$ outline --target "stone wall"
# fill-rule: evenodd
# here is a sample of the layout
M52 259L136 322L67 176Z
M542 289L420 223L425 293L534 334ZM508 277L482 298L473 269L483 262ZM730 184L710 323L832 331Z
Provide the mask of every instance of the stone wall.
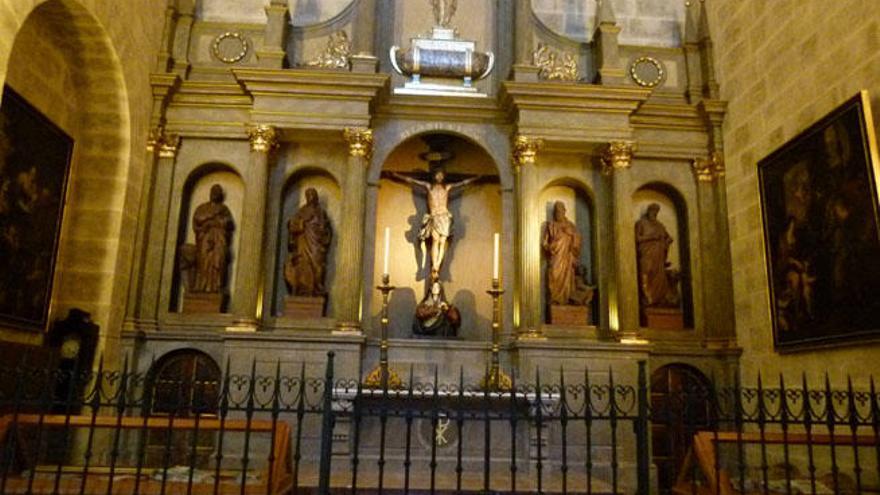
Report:
M838 385L845 385L846 374L851 373L855 381L864 385L870 373L880 373L880 345L857 345L783 355L774 352L773 346L757 179L757 162L862 89L871 91L873 108L880 108L880 13L875 3L867 0L793 0L768 2L764 0L708 0L706 4L715 51L717 76L721 87L721 98L730 102L724 128L727 186L738 341L743 348L742 375L746 382L753 382L759 370L767 377L776 377L779 371L796 380L803 371L815 386L826 369Z
M92 312L95 320L102 328L102 344L109 349L119 349L111 343L118 338L123 316L144 171L144 147L149 125L152 99L149 78L159 46L163 22L164 3L153 0L85 0L81 3L73 0L0 0L0 83L9 83L76 139L73 166L62 234L51 319L64 315L69 307L78 306ZM0 328L0 339L39 342L39 335ZM136 29L132 29L132 19L139 19Z

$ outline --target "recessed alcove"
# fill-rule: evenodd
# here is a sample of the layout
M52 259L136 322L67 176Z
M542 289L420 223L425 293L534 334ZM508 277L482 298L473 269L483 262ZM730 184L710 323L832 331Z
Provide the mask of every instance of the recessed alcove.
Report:
M597 270L594 252L595 240L595 211L593 197L586 186L577 181L570 179L563 179L552 182L541 191L537 205L542 209L540 216L541 220L540 231L542 242L549 223L553 220L554 206L557 201L562 202L566 211L566 218L575 224L581 237L581 248L577 262L585 271L582 277L589 286L597 286ZM547 265L550 255L542 248L541 263L542 305L542 320L550 324L549 305L549 297L547 285ZM583 322L583 325L595 325L598 320L597 302L598 290L589 306L591 311L589 320Z
M284 276L284 267L288 257L288 244L289 240L288 221L305 202L305 191L311 188L316 190L320 205L329 217L332 231L332 236L328 252L324 284L329 291L324 316L334 315L335 289L344 281L337 277L336 264L340 233L338 227L340 223L342 191L336 179L327 172L318 168L304 167L288 177L282 191L280 208L281 214L275 227L277 231L277 245L275 255L275 279L272 314L278 316L284 312L284 300L288 292Z
M179 217L175 257L170 312L181 312L184 289L184 282L179 269L180 246L195 243L195 234L192 227L192 215L198 206L209 201L211 186L220 185L223 191L223 202L230 211L233 218L233 228L230 240L228 264L223 293L225 293L221 312L228 312L230 299L234 297L234 285L236 273L240 233L237 228L241 223L241 219L244 196L244 184L240 176L230 167L221 163L210 163L198 167L188 178L184 186Z
M681 277L679 286L683 316L684 329L693 329L693 312L692 279L689 244L687 208L683 197L673 186L659 182L652 182L639 188L632 196L633 212L633 225L641 219L650 205L655 204L659 206L657 220L663 224L672 241L667 254L668 269L677 271ZM643 313L640 317L640 323L644 328L647 324Z
M445 149L453 155L445 165L447 184L476 175L485 176L477 182L450 194L448 208L453 215L452 234L440 273L446 299L460 311L462 322L458 337L465 340L487 341L490 335L492 312L492 299L485 291L491 287L493 259L493 234L502 230L502 201L497 169L493 159L483 148L467 139L456 135L444 134L449 137ZM383 174L376 189L376 215L374 239L373 279L366 289L370 291L372 328L379 329L379 313L382 307L381 294L372 288L381 283L384 251L384 228L390 228L390 281L396 288L389 302L389 336L393 338L413 337L412 326L416 306L425 296L430 263L423 269L421 265L425 255L421 250L419 236L423 217L427 212L427 199L423 190L388 177L389 172L410 174L418 180L429 181L428 164L420 155L429 151L424 135L410 138L399 145L389 155L382 167ZM513 256L512 246L501 246L502 256Z

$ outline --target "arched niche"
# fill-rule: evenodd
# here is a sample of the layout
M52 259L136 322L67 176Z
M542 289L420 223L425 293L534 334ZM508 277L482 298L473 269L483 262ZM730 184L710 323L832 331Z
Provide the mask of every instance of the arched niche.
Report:
M641 186L633 195L632 200L634 217L633 222L634 226L646 213L650 205L655 204L659 206L657 220L662 223L672 240L672 244L668 247L667 260L669 269L678 271L681 277L679 287L681 301L680 306L682 313L682 329L693 329L693 304L692 279L688 226L688 218L686 202L681 194L671 185L659 182L654 182ZM644 312L640 312L640 325L649 326ZM635 250L638 264L638 245ZM642 291L639 287L639 298L642 299Z
M220 312L228 312L230 299L234 297L235 279L238 267L237 259L244 198L244 184L240 175L231 167L225 164L216 162L202 165L192 172L185 183L182 196L174 254L175 258L170 311L174 312L181 311L184 287L179 265L180 248L183 244L195 244L195 234L192 227L192 216L198 206L209 201L211 187L216 184L222 187L224 194L224 203L231 212L234 227L231 234L227 272L223 291L224 295Z
M14 1L4 15L3 31L7 40L0 52L0 85L7 84L49 120L72 138L74 143L55 266L47 322L75 307L85 309L101 327L99 353L107 336L116 334L121 326L122 312L114 309L121 307L129 270L119 268L121 253L132 252L135 237L123 235L137 218L126 209L132 191L139 189L139 160L131 160L131 130L127 91L119 59L108 34L90 10L76 0L29 1ZM43 332L22 332L0 326L0 339L22 340L38 344ZM113 347L103 350L108 362L116 362L116 351ZM0 270L16 260L0 260Z
M540 193L537 204L540 209L540 233L542 240L547 228L548 223L553 220L554 205L558 200L565 205L566 217L576 225L581 237L581 248L578 262L585 271L583 277L585 284L596 287L598 282L594 247L595 243L595 211L593 197L586 186L578 181L571 179L560 179L547 185ZM542 305L543 321L550 323L547 272L548 254L544 252L542 246L541 263ZM591 311L589 320L581 324L595 325L598 320L597 301L598 291L589 306Z
M337 276L336 268L337 250L341 233L338 229L340 222L342 195L340 184L326 171L319 168L305 167L289 176L282 191L280 209L279 222L276 228L278 233L275 257L275 276L272 314L278 316L284 311L284 299L288 292L284 276L284 267L288 257L288 221L305 202L305 191L313 187L318 195L320 204L329 217L332 230L332 237L327 258L327 265L324 284L329 292L324 315L328 316L334 314L334 300L335 288L344 281Z
M428 133L408 138L392 150L382 165L382 174L378 181L375 212L372 281L367 287L374 287L381 283L384 252L384 228L390 228L390 279L395 288L389 306L389 335L398 338L411 338L415 307L424 297L427 289L428 267L420 268L424 255L420 247L419 234L423 217L427 212L427 196L415 187L389 178L387 172L424 173L415 178L428 181L428 163L419 156L429 150L426 140L439 135L448 137L446 149L454 155L445 165L449 183L476 174L485 178L463 190L453 191L447 206L453 216L452 235L440 275L447 300L459 309L462 319L459 337L466 340L487 340L490 330L492 314L492 300L484 291L491 286L493 257L493 234L502 232L502 204L497 165L482 147L460 136L446 133ZM374 289L371 294L372 328L379 328L378 314L381 308L381 295ZM513 254L510 247L501 245L502 256Z

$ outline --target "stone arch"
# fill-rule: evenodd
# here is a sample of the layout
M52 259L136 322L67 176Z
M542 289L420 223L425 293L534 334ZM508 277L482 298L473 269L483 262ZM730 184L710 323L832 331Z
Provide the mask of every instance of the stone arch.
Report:
M127 90L121 65L108 33L92 12L76 0L7 0L0 3L0 17L7 21L0 30L0 81L10 86L75 140L54 280L49 320L73 307L79 307L89 311L102 328L100 346L119 333L123 312L111 309L124 304L128 279L125 267L130 261L134 236L123 235L124 226L135 224L136 211L126 212L125 203L130 191L130 170L131 128ZM107 362L116 362L116 346L107 346Z

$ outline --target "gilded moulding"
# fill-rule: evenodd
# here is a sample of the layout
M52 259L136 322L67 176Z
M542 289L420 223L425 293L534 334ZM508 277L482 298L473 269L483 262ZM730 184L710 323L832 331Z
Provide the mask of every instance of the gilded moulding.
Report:
M278 137L275 127L268 125L261 124L248 127L247 132L250 141L251 151L263 153L267 153L278 147Z
M603 148L600 156L602 164L602 171L603 175L611 175L615 169L625 169L631 167L633 153L635 149L635 143L631 141L613 141Z
M514 164L517 169L522 166L528 164L535 164L537 153L544 145L543 139L517 134L514 139L513 158Z
M170 134L165 132L165 127L160 125L150 131L150 134L147 140L146 148L147 152L152 153L158 151L159 158L175 158L180 142L180 137L176 134Z
M692 169L697 180L701 182L712 182L720 178L724 177L725 173L723 154L719 151L715 151L706 159L699 158L692 161Z
M634 82L641 87L649 88L653 88L661 84L665 77L665 70L663 64L658 60L649 56L641 56L634 60L630 66L630 74ZM647 72L653 72L653 77L649 76Z
M533 64L539 68L538 77L543 80L574 81L578 80L579 71L575 57L569 53L550 48L545 44L539 43L536 50L533 53Z
M369 128L344 128L343 135L349 146L349 155L355 157L362 157L368 160L371 156L372 152L373 138L373 131Z
M326 46L323 52L306 64L309 67L315 67L331 69L347 69L349 66L349 61L351 54L351 44L348 35L343 29L330 35Z

